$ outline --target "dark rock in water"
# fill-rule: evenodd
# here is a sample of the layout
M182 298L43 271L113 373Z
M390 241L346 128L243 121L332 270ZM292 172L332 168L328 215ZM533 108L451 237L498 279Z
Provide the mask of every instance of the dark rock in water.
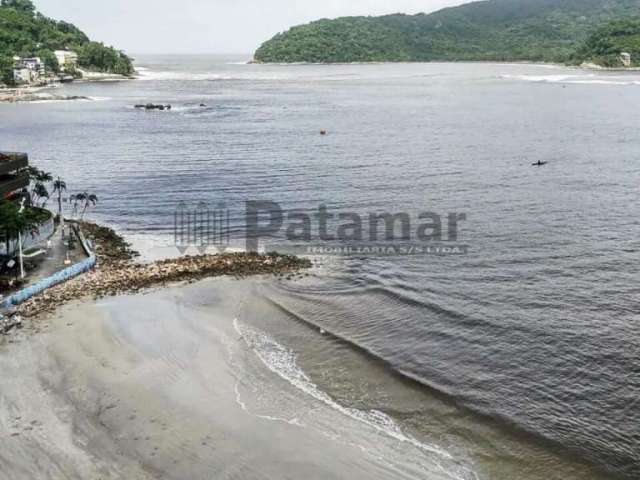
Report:
M154 110L158 110L162 111L166 109L167 110L171 110L171 105L155 104L150 103L145 105L141 104L138 104L134 106L137 109Z

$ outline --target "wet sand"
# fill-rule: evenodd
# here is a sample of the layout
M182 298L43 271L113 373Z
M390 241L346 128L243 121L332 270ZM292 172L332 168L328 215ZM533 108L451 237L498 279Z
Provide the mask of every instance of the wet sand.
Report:
M38 336L30 335L28 329L0 349L0 399L0 423L2 439L0 478L12 479L67 478L88 479L174 478L179 479L241 478L245 479L422 478L427 470L430 478L474 478L449 472L444 463L456 464L445 451L386 432L382 415L379 426L365 422L302 390L267 366L269 353L264 351L257 355L253 345L269 346L269 340L237 319L242 309L243 296L229 293L242 291L237 280L218 279L216 285L228 285L203 303L194 306L189 297L199 292L197 286L181 286L134 296L125 296L68 304L50 318ZM211 300L216 308L202 308Z
M71 302L48 318L28 319L25 330L0 340L0 479L301 479L419 479L566 480L605 479L591 468L527 439L503 431L412 384L336 340L288 317L260 296L282 280L259 276L241 280L222 277L129 295Z

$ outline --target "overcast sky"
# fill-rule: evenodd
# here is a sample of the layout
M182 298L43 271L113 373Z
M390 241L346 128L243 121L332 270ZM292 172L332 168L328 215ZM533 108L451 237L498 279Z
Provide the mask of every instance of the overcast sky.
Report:
M37 7L42 13L58 20L65 20L75 24L92 38L125 50L130 53L251 53L264 41L291 26L322 18L333 18L346 15L377 15L400 12L405 13L430 12L448 6L466 3L466 0L33 0Z

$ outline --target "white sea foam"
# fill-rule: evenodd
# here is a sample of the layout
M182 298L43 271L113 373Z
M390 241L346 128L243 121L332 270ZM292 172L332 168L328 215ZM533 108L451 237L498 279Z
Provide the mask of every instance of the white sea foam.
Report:
M176 71L157 71L141 67L137 69L138 71L138 79L149 81L213 81L236 80L282 80L287 78L287 75L261 74L255 72L251 72L235 74L222 74L214 72L198 72Z
M305 427L297 418L288 419L266 415L254 414L250 412L246 404L242 399L240 393L239 386L240 382L239 381L235 384L234 388L236 396L236 403L240 406L242 410L258 418L266 420L271 421L281 422L300 427Z
M571 84L583 84L606 85L623 85L621 86L630 85L640 85L640 80L627 81L621 80L613 80L597 79L592 80L575 80L564 82Z
M567 80L584 78L586 76L584 75L557 74L555 75L501 75L501 78L506 79L521 80L521 81L549 83L558 83L567 81ZM595 76L593 75L585 75L588 76Z
M294 353L280 344L263 332L239 323L235 318L233 324L235 329L266 367L295 387L321 402L349 417L359 421L399 441L408 443L421 450L436 454L447 459L453 458L448 452L440 448L422 443L403 432L393 419L384 413L376 410L364 411L344 406L336 402L327 394L319 389L296 363L296 357Z
M399 425L389 416L383 412L376 410L361 410L344 406L334 400L314 383L297 364L295 354L265 333L259 330L240 323L236 318L233 322L234 328L248 346L268 369L299 390L348 417L362 423L388 437L407 444L432 455L433 466L441 470L446 477L461 480L478 479L477 474L457 461L450 453L441 448L421 442L402 431ZM295 425L302 426L297 419L290 420L279 418L263 416L262 418L277 421L281 421ZM246 405L241 399L236 385L237 402L243 409L247 409ZM444 464L457 465L453 471Z
M501 75L500 78L505 79L539 83L581 84L588 85L618 85L622 86L629 85L640 85L640 79L616 76L617 77L605 77L595 74L560 74L556 75Z

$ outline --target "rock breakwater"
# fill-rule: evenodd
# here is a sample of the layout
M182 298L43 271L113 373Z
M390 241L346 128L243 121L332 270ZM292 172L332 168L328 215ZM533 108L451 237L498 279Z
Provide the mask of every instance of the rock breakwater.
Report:
M137 263L133 261L137 254L124 240L111 229L83 221L82 228L85 236L93 242L98 260L98 267L93 271L50 289L18 306L19 313L26 317L32 317L55 310L59 306L73 300L89 296L96 298L112 295L137 292L143 289L161 286L174 282L191 281L222 275L241 277L261 274L292 275L312 266L308 259L288 255L245 253L228 253L216 255L187 256L157 261L149 264Z

